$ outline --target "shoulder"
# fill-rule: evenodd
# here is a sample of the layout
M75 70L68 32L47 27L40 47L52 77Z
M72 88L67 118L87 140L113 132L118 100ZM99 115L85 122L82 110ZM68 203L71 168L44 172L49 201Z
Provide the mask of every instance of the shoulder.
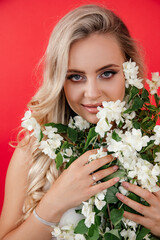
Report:
M18 145L15 150L9 164L6 177L5 188L5 194L3 207L1 216L0 221L0 229L3 229L3 233L0 234L1 238L1 234L5 234L12 230L12 229L16 227L16 223L22 215L22 209L27 189L27 182L28 172L30 168L30 166L32 162L32 144L34 143L34 139L26 140L28 139L23 139ZM9 218L8 216L9 213Z

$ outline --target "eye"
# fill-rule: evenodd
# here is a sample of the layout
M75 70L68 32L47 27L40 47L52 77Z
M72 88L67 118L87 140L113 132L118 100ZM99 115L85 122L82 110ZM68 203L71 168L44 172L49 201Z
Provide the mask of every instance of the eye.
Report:
M116 74L116 72L114 71L107 71L103 72L100 76L103 78L108 79L112 77L112 76Z
M79 81L82 80L82 76L81 76L78 74L73 74L68 76L67 75L67 79L77 82L75 81Z

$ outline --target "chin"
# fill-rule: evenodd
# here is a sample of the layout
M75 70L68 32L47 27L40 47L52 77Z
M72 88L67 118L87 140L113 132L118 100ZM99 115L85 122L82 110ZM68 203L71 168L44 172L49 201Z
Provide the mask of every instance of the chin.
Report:
M85 117L84 118L85 120L92 124L97 124L98 120L98 119L94 114L93 116Z

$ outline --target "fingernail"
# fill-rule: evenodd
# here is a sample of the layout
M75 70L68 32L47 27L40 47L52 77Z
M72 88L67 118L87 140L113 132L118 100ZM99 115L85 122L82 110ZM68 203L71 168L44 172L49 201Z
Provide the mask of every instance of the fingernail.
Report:
M114 167L113 165L113 169L115 172L118 168L118 166L116 164Z
M113 179L115 180L113 181L117 182L121 179L118 177L117 177Z
M116 195L117 198L121 200L124 200L124 196L121 194L117 192Z
M122 182L122 186L126 188L129 188L129 183L127 182Z

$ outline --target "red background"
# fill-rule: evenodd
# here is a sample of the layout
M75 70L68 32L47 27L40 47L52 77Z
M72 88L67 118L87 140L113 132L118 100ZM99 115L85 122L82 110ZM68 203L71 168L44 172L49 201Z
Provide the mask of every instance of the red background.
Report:
M27 104L37 87L38 83L38 75L36 78L36 65L44 52L48 42L50 32L57 21L65 14L72 9L82 4L97 3L101 3L115 11L126 23L133 37L139 40L144 48L149 72L159 71L160 69L159 63L160 49L159 47L160 35L159 27L160 23L160 0L110 0L104 1L60 0L56 1L52 0L0 0L0 92L0 115L1 113L0 122L0 135L1 133L0 143L0 211L2 205L4 193L4 182L7 169L13 150L8 144L9 141L14 140Z

